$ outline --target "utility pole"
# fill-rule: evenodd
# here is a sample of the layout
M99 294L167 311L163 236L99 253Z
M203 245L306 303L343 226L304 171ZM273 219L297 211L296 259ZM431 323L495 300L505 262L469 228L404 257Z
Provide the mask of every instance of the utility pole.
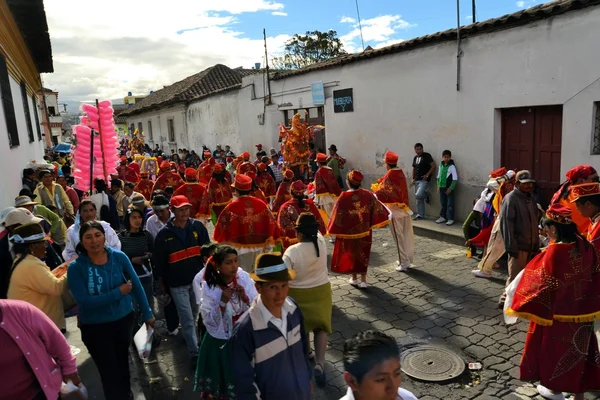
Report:
M266 29L263 29L264 44L265 52L266 77L268 94L265 98L265 104L270 106L271 102L271 94L270 77L267 46L266 33Z
M460 19L460 0L457 0L457 56L457 71L456 90L460 92L461 82L460 84L461 70L461 52Z
M472 22L475 23L477 22L476 13L476 0L472 0Z

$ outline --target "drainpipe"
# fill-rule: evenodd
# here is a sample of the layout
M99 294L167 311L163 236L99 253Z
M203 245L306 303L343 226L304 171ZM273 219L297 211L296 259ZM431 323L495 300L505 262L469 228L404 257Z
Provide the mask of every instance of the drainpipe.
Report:
M460 88L461 66L461 48L460 25L460 0L457 0L457 73L456 90L460 92Z

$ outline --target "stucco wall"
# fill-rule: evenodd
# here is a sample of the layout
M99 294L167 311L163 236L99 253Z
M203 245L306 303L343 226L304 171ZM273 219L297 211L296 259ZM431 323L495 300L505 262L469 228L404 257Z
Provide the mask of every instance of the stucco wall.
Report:
M0 102L0 170L2 174L0 197L0 209L14 205L14 200L18 195L22 187L22 171L30 161L36 160L41 161L44 155L44 140L38 140L37 132L34 113L39 111L33 108L32 98L28 96L28 103L34 135L34 142L30 143L27 128L20 86L11 76L10 81L12 95L18 130L20 145L11 149L9 146L9 142L3 107ZM40 121L41 121L41 115L37 114Z
M234 91L221 95L216 95L200 101L190 103L187 110L187 124L189 143L189 149L195 150L198 154L202 149L202 145L208 146L211 150L215 149L217 144L221 144L223 148L227 145L231 146L232 151L237 154L243 151L240 142L240 128L245 126L244 121L239 119L238 108L238 91Z
M127 127L134 123L134 129L138 128L138 123L142 123L143 131L146 137L145 142L149 144L151 148L155 148L155 144L159 144L166 154L171 154L171 149L189 148L189 144L187 136L185 113L185 105L178 105L173 107L168 107L155 111L153 111L127 117ZM168 119L173 119L175 135L175 141L170 141L168 133ZM152 138L150 138L148 127L148 121L151 121L152 127Z
M497 110L503 108L541 105L564 104L561 174L576 164L584 162L596 164L598 157L589 155L593 126L593 101L600 101L600 86L598 68L600 53L589 50L597 47L595 36L600 15L600 7L591 7L520 27L474 37L463 41L461 91L456 91L456 43L450 42L356 63L330 70L316 72L271 82L273 106L267 107L264 126L257 123L256 114L262 112L263 100L249 101L250 88L240 92L240 115L255 116L242 132L242 143L253 142L246 137L276 138L277 124L284 118L276 104L291 103L295 108L312 106L310 83L324 81L326 88L325 120L327 145L336 144L341 155L348 159L348 167L362 169L370 182L384 174L384 167L379 160L387 149L400 153L400 165L410 176L414 142L421 142L439 163L443 149L451 149L459 171L460 183L457 193L457 217L464 218L472 206L472 199L480 192L489 172L501 164L500 121ZM353 87L354 113L333 113L332 91ZM256 98L263 97L261 79L252 76L244 79L243 87L255 81ZM439 202L436 195L427 210L429 216L439 213Z

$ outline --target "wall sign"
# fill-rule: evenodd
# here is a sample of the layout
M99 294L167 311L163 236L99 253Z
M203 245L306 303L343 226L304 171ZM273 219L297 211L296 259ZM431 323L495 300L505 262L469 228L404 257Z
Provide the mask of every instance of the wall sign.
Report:
M349 112L353 112L353 88L348 89L338 90L333 92L334 106L334 112L337 113Z
M313 105L323 105L325 104L325 100L324 87L322 80L321 82L312 83L311 85L312 97Z

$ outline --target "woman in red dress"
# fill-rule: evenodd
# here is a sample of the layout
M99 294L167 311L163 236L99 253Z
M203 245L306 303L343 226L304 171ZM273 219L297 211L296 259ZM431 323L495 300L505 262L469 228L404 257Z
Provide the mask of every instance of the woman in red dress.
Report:
M538 392L544 397L550 399L564 399L562 392L575 393L575 400L583 400L585 391L600 390L600 355L594 329L594 321L600 318L600 271L594 247L580 236L571 216L571 209L559 204L554 204L548 209L542 223L551 241L550 245L527 265L518 281L508 289L513 293L513 299L507 299L505 314L531 320L520 365L520 380L539 381Z

